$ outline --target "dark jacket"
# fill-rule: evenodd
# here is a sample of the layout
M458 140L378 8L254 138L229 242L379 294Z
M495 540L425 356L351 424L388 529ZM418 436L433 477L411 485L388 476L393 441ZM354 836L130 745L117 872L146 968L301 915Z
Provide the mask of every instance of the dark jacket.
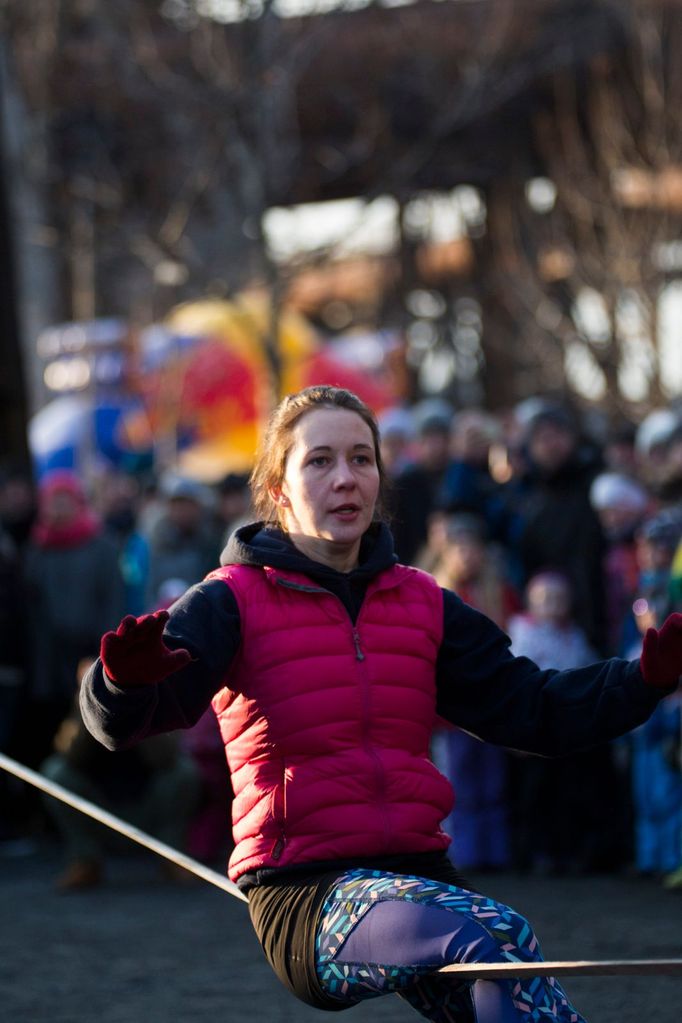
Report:
M27 611L20 563L17 552L11 539L0 526L0 686L20 686L25 682L27 654L26 615Z
M43 700L56 700L68 706L76 691L77 669L80 660L93 655L99 648L99 640L103 632L116 626L125 612L123 579L120 572L116 545L106 533L99 533L83 543L66 548L45 548L29 544L25 560L25 575L29 614L29 635L32 663L32 688L34 697Z
M607 616L605 583L603 567L606 542L598 517L591 504L589 494L591 483L600 467L589 448L579 447L566 463L553 473L544 473L531 463L528 475L523 483L523 496L517 509L521 524L516 530L517 553L527 582L536 572L554 569L566 575L571 584L574 617L586 633L591 644L596 650L604 652L607 645Z

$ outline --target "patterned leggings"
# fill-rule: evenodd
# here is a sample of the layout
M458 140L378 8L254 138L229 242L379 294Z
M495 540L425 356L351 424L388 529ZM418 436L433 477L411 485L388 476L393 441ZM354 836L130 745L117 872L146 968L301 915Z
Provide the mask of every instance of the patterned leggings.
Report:
M393 991L410 1003L422 1016L437 1023L578 1023L586 1022L569 1003L560 985L551 977L458 982L451 975L434 973L440 966L457 962L543 961L538 942L528 922L510 908L484 896L454 886L417 877L358 869L341 874L323 906L316 936L317 975L326 994L349 1005Z

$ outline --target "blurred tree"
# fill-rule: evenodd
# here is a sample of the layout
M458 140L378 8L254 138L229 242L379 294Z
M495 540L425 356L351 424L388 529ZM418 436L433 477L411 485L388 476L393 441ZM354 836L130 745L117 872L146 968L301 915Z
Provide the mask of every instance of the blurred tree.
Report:
M623 41L616 54L596 57L583 75L556 74L552 80L552 105L536 113L533 127L539 172L530 180L527 165L510 169L510 175L491 184L487 197L487 232L483 257L491 304L497 305L508 343L515 335L517 355L511 368L525 393L567 388L580 389L614 415L637 416L670 400L679 387L666 381L666 350L680 346L679 280L682 274L682 129L678 113L682 99L682 70L678 59L682 36L682 5L676 0L649 2L633 0L618 9Z
M468 5L419 1L400 8L329 9L310 1L308 16L284 17L282 0L25 0L5 0L0 10L16 73L32 112L30 143L46 147L54 257L61 261L64 319L121 313L145 324L163 315L174 302L203 293L232 293L249 282L264 281L273 299L267 344L277 375L277 310L295 266L275 265L263 232L263 214L272 206L353 196L391 195L402 212L400 273L391 272L380 315L407 330L415 325L414 363L423 358L436 383L446 363L464 383L460 398L504 404L565 376L566 325L576 320L564 278L556 277L564 248L548 249L564 199L545 220L525 202L523 189L530 178L549 177L559 190L569 127L592 161L571 170L594 170L599 128L585 102L598 103L587 88L575 88L570 104L568 87L586 63L621 46L636 1L614 4L606 0L483 0ZM451 193L465 184L483 212L465 224L478 259L458 258L456 270L436 272L440 302L427 332L406 298L435 277L422 238L404 216L412 199L428 192ZM586 252L584 228L568 236L575 267ZM581 195L582 178L571 177L574 195ZM605 350L583 341L607 365ZM484 384L469 388L472 372ZM605 227L595 221L600 245Z
M0 94L0 278L3 283L3 296L0 305L0 394L0 468L4 466L26 467L29 463L28 442L26 427L28 413L17 307L17 290L15 261L14 232L7 190L7 162L5 154L5 115L3 98Z

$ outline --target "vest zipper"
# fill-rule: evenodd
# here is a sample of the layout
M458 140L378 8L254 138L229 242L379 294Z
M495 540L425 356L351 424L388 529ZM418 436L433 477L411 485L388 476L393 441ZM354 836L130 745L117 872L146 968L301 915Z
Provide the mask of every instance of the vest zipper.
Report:
M297 583L278 577L276 579L277 584L287 588L309 593L326 593L340 601L336 594L325 588ZM352 633L356 657L356 661L365 661L365 656L361 646L358 630L353 628Z
M365 752L372 762L377 811L382 821L384 834L384 840L387 851L390 850L390 831L386 809L386 784L385 771L380 757L373 745L370 738L371 719L370 700L370 685L365 665L358 669L361 687L363 691L364 717L362 727L362 744ZM352 633L356 654L356 661L364 662L366 658L360 644L359 630L353 626Z
M386 789L385 771L379 756L373 747L369 737L369 681L363 670L363 675L361 683L364 691L365 719L363 723L363 748L374 764L374 777L376 789L378 810L383 820L386 848L390 850L390 831L385 807ZM280 577L276 577L277 584L301 592L329 594L343 606L343 603L337 595L322 587L297 583ZM360 643L359 631L351 622L351 629L356 662L364 662L366 658ZM276 860L281 856L285 840L283 834L273 847L271 855Z

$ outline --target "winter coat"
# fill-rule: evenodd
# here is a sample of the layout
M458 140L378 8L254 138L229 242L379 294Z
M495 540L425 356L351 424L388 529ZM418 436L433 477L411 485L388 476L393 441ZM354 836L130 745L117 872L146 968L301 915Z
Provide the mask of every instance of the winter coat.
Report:
M123 579L120 572L116 545L107 534L97 533L79 544L68 547L41 547L35 544L28 545L25 561L31 652L33 665L32 682L33 694L37 699L70 703L76 691L78 661L96 656L103 631L115 627L125 612Z
M517 511L521 520L516 545L526 581L538 572L553 569L563 572L570 581L576 622L585 632L591 646L602 653L607 647L607 615L604 570L605 538L598 518L590 502L589 489L598 468L590 453L578 449L575 455L553 473L544 473L532 466L524 485L525 491Z

